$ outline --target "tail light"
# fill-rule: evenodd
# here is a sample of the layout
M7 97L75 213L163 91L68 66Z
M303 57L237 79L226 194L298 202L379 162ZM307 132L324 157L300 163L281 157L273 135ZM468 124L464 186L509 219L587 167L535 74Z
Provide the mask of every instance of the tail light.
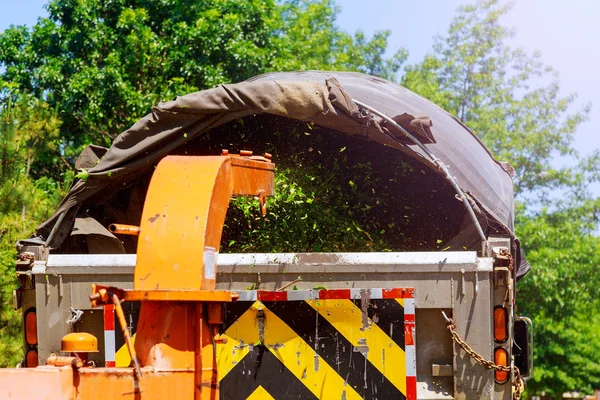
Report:
M507 312L506 308L497 305L494 309L494 338L496 342L500 343L504 343L508 338L508 323Z
M494 360L495 364L503 366L508 366L508 354L506 350L500 347L497 347L494 352ZM496 382L500 384L505 383L508 379L508 372L495 370L495 378Z
M38 366L38 352L35 350L31 350L26 353L26 366L29 368L34 368Z
M36 312L33 310L27 312L25 316L25 335L26 343L30 346L37 345L38 341L37 334L37 317Z
M35 308L31 308L25 312L24 316L25 344L26 342L25 366L29 368L34 368L38 366L38 357L37 346L38 342L37 329L37 316Z

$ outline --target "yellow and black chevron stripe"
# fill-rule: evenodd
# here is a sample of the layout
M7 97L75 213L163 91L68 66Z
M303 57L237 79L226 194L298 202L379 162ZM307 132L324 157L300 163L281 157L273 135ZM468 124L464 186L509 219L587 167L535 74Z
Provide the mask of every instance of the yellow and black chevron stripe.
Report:
M218 344L217 355L221 393L221 399L346 399L399 399L414 398L411 388L407 389L407 381L403 298L385 299L337 299L289 301L243 301L227 304L224 331L225 343Z

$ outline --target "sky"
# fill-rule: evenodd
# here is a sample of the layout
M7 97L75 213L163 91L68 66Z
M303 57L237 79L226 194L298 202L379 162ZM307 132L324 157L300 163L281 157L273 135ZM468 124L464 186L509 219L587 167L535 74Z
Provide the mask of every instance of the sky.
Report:
M600 148L600 0L517 0L514 6L504 19L504 25L515 28L517 32L510 45L521 47L529 52L540 51L544 62L559 73L563 95L578 93L573 110L588 104L593 104L590 119L579 127L576 137L575 148L584 156ZM337 23L349 33L361 28L367 35L379 30L388 29L392 32L387 44L392 52L404 46L409 52L408 63L417 63L431 50L434 36L446 32L457 7L471 2L466 0L337 0L342 9ZM405 14L411 16L404 19Z
M517 32L511 44L530 52L541 50L543 61L559 72L563 95L578 93L574 107L582 107L589 103L593 104L590 120L581 125L577 132L575 146L583 156L600 147L600 0L518 0L504 21L506 25L515 28ZM378 30L390 29L392 33L388 42L390 54L404 46L409 52L409 63L418 62L430 51L435 34L445 34L457 7L469 0L336 0L341 10L337 22L344 31L351 32L361 29L369 35ZM0 0L0 32L12 24L34 25L38 17L47 15L43 7L47 0Z

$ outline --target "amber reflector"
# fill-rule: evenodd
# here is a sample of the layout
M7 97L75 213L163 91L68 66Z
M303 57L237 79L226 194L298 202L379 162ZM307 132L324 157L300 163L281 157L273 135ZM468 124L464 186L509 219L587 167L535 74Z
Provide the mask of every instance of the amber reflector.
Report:
M34 368L38 366L38 355L37 351L33 350L31 350L26 353L26 366L30 368Z
M25 325L26 341L28 345L32 346L37 344L37 317L35 311L31 311L26 314L25 321Z
M508 338L507 310L504 307L498 306L494 308L494 335L495 341L501 343L505 342Z
M494 358L495 364L503 366L508 366L507 360L508 362L508 354L506 350L502 348L496 348L494 352ZM508 372L502 371L495 371L495 378L498 383L505 383L508 379Z
M78 332L76 333L70 333L64 336L61 340L61 352L70 352L80 353L87 352L98 352L98 342L96 337L88 333L84 332Z

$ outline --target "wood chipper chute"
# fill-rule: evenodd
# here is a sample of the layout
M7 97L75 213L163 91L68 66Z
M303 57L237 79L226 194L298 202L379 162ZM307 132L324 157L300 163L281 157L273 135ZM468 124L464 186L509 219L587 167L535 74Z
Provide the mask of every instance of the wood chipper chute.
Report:
M98 368L85 366L77 353L77 343L71 352L71 357L54 357L46 366L27 369L8 369L0 371L0 385L10 398L85 399L113 398L130 399L144 398L219 399L219 392L215 348L220 339L218 329L222 321L222 304L237 300L236 292L215 290L217 259L226 212L231 196L251 196L259 198L262 213L266 211L266 197L273 195L275 165L270 162L270 155L254 156L249 151L234 156L223 150L222 155L197 157L168 156L157 165L147 193L139 229L115 226L139 234L133 289L127 290L94 284L90 299L95 306L114 304L131 357L133 366L129 368ZM135 345L131 342L120 305L122 301L141 301L141 307Z

